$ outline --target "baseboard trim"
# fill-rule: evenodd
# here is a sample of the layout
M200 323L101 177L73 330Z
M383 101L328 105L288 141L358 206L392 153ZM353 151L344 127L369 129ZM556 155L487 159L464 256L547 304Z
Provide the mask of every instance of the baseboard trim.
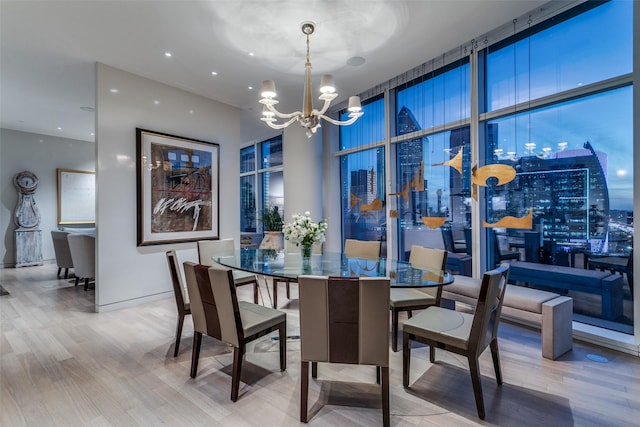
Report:
M101 313L128 308L129 308L143 304L173 297L173 291L169 291L160 293L127 300L123 301L119 301L107 304L100 305L98 304L95 305L95 313Z

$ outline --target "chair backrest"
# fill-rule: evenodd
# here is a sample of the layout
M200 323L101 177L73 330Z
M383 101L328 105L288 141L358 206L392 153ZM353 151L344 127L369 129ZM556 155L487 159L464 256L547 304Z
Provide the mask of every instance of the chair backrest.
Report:
M480 289L469 338L469 348L475 348L475 352L479 355L490 343L497 335L499 321L508 279L509 267L509 263L503 263L499 267L484 274Z
M444 247L446 251L451 252L455 252L455 247L454 242L453 235L452 231L450 227L443 227L445 226L441 227L440 228L443 240Z
M208 269L211 286L216 303L221 332L221 340L237 347L244 341L244 332L233 277L231 269L221 267L214 265Z
M442 249L428 248L417 245L412 245L410 253L409 263L416 268L422 268L434 270L445 270L446 266L448 251ZM442 292L442 286L435 286L437 287L416 288L423 292L432 296L436 297L437 302L439 303ZM433 280L438 281L439 277L433 277Z
M377 259L380 257L381 249L381 241L366 241L351 239L346 239L345 242L344 253L346 257L351 258L373 259Z
M83 278L95 278L95 237L83 234L75 234L71 233L67 237L68 242L76 277Z
M186 285L182 279L182 276L180 272L180 267L175 250L170 250L166 252L167 260L175 298L177 306L179 312L183 312L189 303L189 297Z
M184 268L190 302L190 307L194 325L194 331L206 334L217 339L221 340L220 321L219 323L217 308L208 275L208 266L192 263L194 262L184 262Z
M311 361L388 366L389 354L389 308L390 286L389 278L351 278L316 276L298 276L299 286L301 361Z
M472 247L472 232L471 228L465 226L464 231L464 236L466 248L466 254L468 255L472 255L473 248Z
M197 242L199 261L200 264L210 266L214 264L213 257L216 256L233 256L235 253L235 245L233 239L222 239L220 240L206 240Z
M57 264L59 268L72 268L73 264L68 242L67 237L70 233L65 231L52 230L51 232L52 238L55 254Z

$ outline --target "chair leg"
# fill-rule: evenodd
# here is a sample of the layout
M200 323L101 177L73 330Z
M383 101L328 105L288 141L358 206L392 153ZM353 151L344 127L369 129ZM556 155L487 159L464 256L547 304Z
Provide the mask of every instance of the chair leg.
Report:
M290 282L286 282L286 295L287 299L291 299L290 296Z
M435 363L435 357L436 349L435 345L432 345L432 343L429 347L430 361L431 363Z
M485 419L485 414L484 405L482 389L480 373L479 368L479 364L477 356L473 355L468 357L468 360L470 371L472 381L476 404L478 415L480 419Z
M312 378L317 378L317 362L311 362Z
M184 320L184 314L179 313L178 315L176 331L176 338L174 348L174 357L177 357L179 349L180 344L181 336Z
M198 332L194 332L193 340L191 370L190 374L191 378L195 378L197 373L200 349L201 345L202 337L202 333Z
M397 346L398 335L399 325L398 323L399 311L396 307L392 308L392 348L393 352L397 352L398 351Z
M309 374L309 361L301 361L301 392L300 415L300 421L307 424L308 410L308 396Z
M277 307L277 297L278 291L277 293L278 285L278 281L274 278L272 279L273 287L273 308L276 309Z
M79 282L80 278L76 276L75 281L75 286L78 286L79 284Z
M403 352L403 386L408 388L409 384L410 359L410 351L411 353L410 345L409 334L403 332L403 346L402 344Z
M59 267L57 272L57 276L59 279L60 275L62 269L63 268Z
M376 384L381 384L381 370L380 366L376 366Z
M89 282L89 278L85 278L84 287L84 291L87 291L88 290Z
M239 389L242 366L245 350L245 344L241 343L239 347L234 347L234 356L232 378L231 400L234 402L237 402Z
M65 268L64 278L65 280L68 279L68 273L69 269L67 268Z
M254 304L258 304L258 300L259 292L258 286L259 286L257 281L255 281L253 285L253 290Z
M383 419L383 427L390 427L390 417L389 394L389 367L381 367L382 373L382 397Z
M279 340L280 362L280 367L281 371L286 371L286 343L287 339L286 332L286 322L283 322L279 327Z
M411 318L413 316L412 311L413 310L408 310L408 318Z
M493 360L494 368L495 372L496 380L499 385L502 385L503 381L502 378L500 362L498 344L497 339L494 338L490 343L490 347Z

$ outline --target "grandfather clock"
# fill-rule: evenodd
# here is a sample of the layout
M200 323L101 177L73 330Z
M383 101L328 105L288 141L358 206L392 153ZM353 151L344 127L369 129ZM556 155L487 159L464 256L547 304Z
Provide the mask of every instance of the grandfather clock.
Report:
M42 246L42 231L38 228L41 220L39 211L34 196L39 182L37 176L33 173L28 171L24 171L17 174L14 178L14 183L18 191L19 195L18 203L14 213L14 221L17 227L15 232L16 242L16 267L39 265L43 265Z

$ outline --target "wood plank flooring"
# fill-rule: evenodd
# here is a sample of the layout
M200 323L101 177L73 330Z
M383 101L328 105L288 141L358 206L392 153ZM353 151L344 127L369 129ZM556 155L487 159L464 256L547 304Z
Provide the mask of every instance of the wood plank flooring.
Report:
M287 372L279 373L277 343L267 336L251 347L246 357L238 403L230 400L232 353L228 347L211 339L204 338L197 379L189 378L192 331L191 318L186 319L179 356L172 357L176 318L175 303L169 299L109 313L93 313L93 290L87 292L65 280L57 279L55 265L0 270L0 284L10 295L0 296L0 425L5 426L291 426L298 425L300 376L299 340L288 341ZM402 353L391 353L391 426L462 426L485 425L516 426L636 426L640 417L640 358L575 341L574 350L555 362L541 358L539 331L503 322L500 327L500 346L504 385L496 386L489 351L480 358L487 417L484 422L477 418L466 360L448 353L438 351L436 364L429 364L426 347L413 349L410 389L402 388ZM381 426L381 406L374 368L320 364L318 381L310 381L310 426ZM279 293L280 307L288 315L288 335L298 335L297 299L286 300L283 285ZM239 288L240 298L251 301L251 291ZM587 355L605 356L607 363L594 362ZM297 297L296 286L292 285L292 298ZM264 284L260 293L267 298Z

